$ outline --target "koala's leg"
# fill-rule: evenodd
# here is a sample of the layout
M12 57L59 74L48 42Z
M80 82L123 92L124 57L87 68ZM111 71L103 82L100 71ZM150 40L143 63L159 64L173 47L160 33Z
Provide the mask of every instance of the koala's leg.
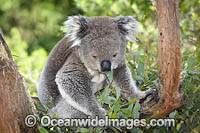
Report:
M71 106L71 105L68 104L64 98L60 98L56 105L56 106L49 110L48 111L48 115L52 116L51 117L56 113L58 113L58 118L87 118L87 115Z
M82 66L68 65L69 66L65 65L67 66L63 66L59 71L56 76L56 82L58 86L58 88L62 97L69 105L87 115L89 115L93 117L98 116L101 118L104 118L106 113L104 109L98 106L96 99L96 98L94 95L90 86L90 81L85 70L83 72L84 68L78 68Z
M136 85L134 79L133 81L132 75L129 68L127 64L124 65L114 70L113 75L113 77L115 84L125 90L126 91L122 93L122 97L123 96L129 100L130 100L136 97L139 100L143 98L152 93L153 93L154 90L152 89L151 88L145 91L142 91L138 89Z

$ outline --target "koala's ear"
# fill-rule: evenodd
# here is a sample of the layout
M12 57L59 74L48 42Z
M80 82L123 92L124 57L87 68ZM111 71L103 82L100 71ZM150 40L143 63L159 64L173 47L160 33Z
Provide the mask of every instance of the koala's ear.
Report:
M120 32L126 39L127 40L131 42L133 42L135 39L135 35L139 33L140 32L139 29L139 25L138 27L139 23L136 20L136 19L131 16L127 16L121 17L123 16L119 16L115 18L114 19L118 25L118 27L120 31Z
M73 40L73 43L71 47L78 46L79 46L81 41L80 41L88 32L88 25L87 18L80 15L76 16L69 16L67 21L64 22L65 28L67 29L68 33L65 35L69 37L72 42Z

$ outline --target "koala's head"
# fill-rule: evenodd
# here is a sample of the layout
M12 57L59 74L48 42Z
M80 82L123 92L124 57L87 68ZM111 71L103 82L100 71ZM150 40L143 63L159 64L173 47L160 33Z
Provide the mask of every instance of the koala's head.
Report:
M87 68L93 71L103 72L106 71L110 71L117 68L119 65L125 63L125 59L126 59L125 55L126 49L126 41L131 41L131 42L135 40L134 35L138 33L138 23L133 17L129 16L112 18L110 17L93 17L89 18L81 16L73 16L68 18L68 19L65 23L66 26L69 31L67 35L73 43L72 47L78 47L78 52L81 59L81 60Z

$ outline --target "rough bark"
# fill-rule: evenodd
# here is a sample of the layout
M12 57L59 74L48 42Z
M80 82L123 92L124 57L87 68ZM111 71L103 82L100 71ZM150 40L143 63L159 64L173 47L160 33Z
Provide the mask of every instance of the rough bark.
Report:
M159 75L159 79L158 88L157 88L159 100L157 101L151 97L147 98L147 100L142 102L142 107L141 112L144 114L152 115L152 114L156 115L153 117L159 118L167 116L169 113L182 106L183 106L186 100L186 95L181 91L179 87L181 67L181 54L180 47L181 49L180 38L179 26L178 15L178 7L176 1L177 0L156 0L156 5L157 11L159 38L158 53Z
M30 128L26 126L24 120L25 120L25 116L29 114L34 114L35 110L35 109L28 91L24 86L22 77L18 71L17 66L13 59L12 58L11 53L3 37L1 30L0 31L0 133L11 133L15 132L18 133L23 132L21 133L30 132L38 132L37 128Z

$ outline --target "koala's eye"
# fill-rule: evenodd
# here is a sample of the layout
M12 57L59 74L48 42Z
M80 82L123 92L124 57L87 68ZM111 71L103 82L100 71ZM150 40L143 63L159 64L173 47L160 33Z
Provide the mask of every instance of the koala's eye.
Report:
M96 55L92 55L93 60L94 59L97 59L97 56Z
M117 55L117 53L112 56L114 57L118 56Z

